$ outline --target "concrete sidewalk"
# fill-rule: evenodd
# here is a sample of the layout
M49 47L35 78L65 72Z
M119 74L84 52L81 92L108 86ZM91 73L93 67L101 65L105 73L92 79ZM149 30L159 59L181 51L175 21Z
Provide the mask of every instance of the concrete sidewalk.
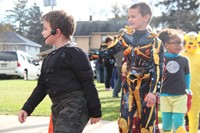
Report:
M21 124L18 122L17 115L16 116L10 115L0 115L0 133L47 133L48 129L49 119L49 117L36 117L32 116L28 117L25 123ZM119 133L118 128L117 121L102 121L102 119L99 123L92 125L88 122L87 126L86 127L83 132L84 133ZM160 123L159 125L160 129L162 126ZM197 132L200 133L200 130Z
M32 116L28 117L25 123L21 124L18 121L17 116L7 115L0 115L0 133L47 133L48 129L49 119L49 117L36 117ZM88 124L84 130L83 133L108 133L106 132L114 133L118 133L117 121L100 121L99 123L92 125Z

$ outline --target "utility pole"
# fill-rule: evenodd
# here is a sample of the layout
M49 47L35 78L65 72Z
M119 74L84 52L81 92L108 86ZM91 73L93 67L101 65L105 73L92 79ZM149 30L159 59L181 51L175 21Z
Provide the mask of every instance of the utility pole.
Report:
M53 7L57 5L57 4L56 0L42 0L44 1L44 5L45 7L50 6L51 6L51 10L53 10Z

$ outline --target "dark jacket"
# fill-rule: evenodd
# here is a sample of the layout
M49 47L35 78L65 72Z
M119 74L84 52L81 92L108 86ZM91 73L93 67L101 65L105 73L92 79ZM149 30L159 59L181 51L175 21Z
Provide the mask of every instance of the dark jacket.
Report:
M67 45L69 46L65 46L53 51L44 59L42 67L41 74L38 80L38 83L32 94L24 105L22 109L28 112L29 116L32 113L35 108L44 98L48 93L50 97L52 99L59 97L65 94L68 94L74 91L83 90L88 104L89 114L92 117L101 117L101 106L96 87L94 83L93 73L87 54L83 52L80 48Z

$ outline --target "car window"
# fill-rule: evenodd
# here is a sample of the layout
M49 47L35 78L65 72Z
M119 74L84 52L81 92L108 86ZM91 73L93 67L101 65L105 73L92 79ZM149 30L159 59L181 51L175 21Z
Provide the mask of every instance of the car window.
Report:
M0 61L17 61L17 56L16 52L8 51L0 51Z
M19 60L21 60L25 61L25 57L21 54L19 54Z
M31 58L27 57L28 62L31 64L32 64L32 62Z
M30 64L34 64L34 59L31 57L27 56L27 59Z

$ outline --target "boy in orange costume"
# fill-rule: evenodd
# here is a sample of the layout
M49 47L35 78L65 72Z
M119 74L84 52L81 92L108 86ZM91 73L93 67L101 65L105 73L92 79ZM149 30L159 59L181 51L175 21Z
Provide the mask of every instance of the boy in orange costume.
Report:
M124 56L122 68L122 95L121 100L120 115L118 120L118 124L120 133L151 133L154 131L155 121L155 114L156 96L158 96L161 87L162 79L163 59L164 55L162 42L157 38L157 35L149 31L148 25L151 19L152 13L150 6L144 2L139 2L132 5L128 10L128 21L130 28L127 27L127 32L120 34L111 46L106 50L100 51L99 54L102 58L111 56L121 51L124 51Z

